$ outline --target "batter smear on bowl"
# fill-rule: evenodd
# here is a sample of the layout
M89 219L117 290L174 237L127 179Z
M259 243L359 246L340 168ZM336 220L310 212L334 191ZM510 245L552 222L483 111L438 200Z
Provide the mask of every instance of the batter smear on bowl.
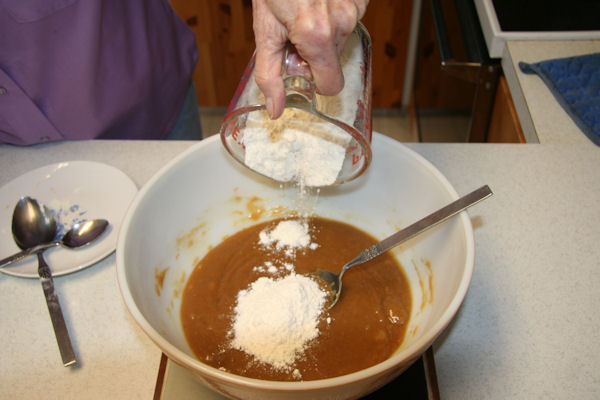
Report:
M201 260L189 278L182 298L181 321L188 344L199 359L213 366L239 375L261 379L290 381L323 379L343 375L369 367L389 358L402 343L411 309L411 296L409 284L400 265L391 254L385 254L347 273L344 279L344 292L338 304L330 310L325 309L327 293L307 274L318 269L339 270L343 264L365 248L377 243L376 239L348 224L316 217L301 219L279 219L254 225L231 236L215 247Z

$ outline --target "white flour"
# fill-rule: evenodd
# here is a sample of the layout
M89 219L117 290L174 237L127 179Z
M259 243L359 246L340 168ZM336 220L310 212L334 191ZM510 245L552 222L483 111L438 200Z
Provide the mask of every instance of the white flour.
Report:
M295 379L301 379L301 372L293 365L319 333L319 324L328 295L314 279L296 273L293 265L289 263L274 264L274 260L255 267L253 271L275 275L260 277L237 295L230 334L232 338L231 346L252 356L257 360L279 370L289 371ZM347 132L304 111L287 108L280 119L272 121L264 111L249 113L243 133L246 165L260 173L282 182L296 182L301 189L307 186L324 186L334 184L341 171L351 137ZM273 228L269 227L259 233L259 244L282 252L289 257L293 257L298 249L317 249L319 244L312 242L307 222L286 219ZM352 126L356 112L354 101L361 89L361 82L347 80L344 88L338 96L327 97L317 96L317 108L324 113ZM349 46L350 52L341 58L345 77L361 76L351 68L360 68L361 48L354 43ZM325 321L332 322L328 316Z
M351 140L350 134L333 124L302 110L287 108L278 120L271 120L265 111L257 111L249 113L243 133L243 141L245 149L245 164L257 172L281 182L294 182L308 186L325 186L334 184L341 170L346 156L346 150ZM316 95L316 108L322 113L352 126L356 115L356 101L359 97L362 89L362 82L355 77L361 77L362 48L358 39L353 34L347 42L340 60L346 81L343 89L337 96L324 96ZM257 101L265 103L259 92ZM251 91L255 96L257 91Z
M322 186L334 184L343 164L346 153L346 148L350 140L349 134L334 125L323 122L305 111L293 109L286 109L281 117L274 121L265 116L260 117L255 120L250 118L259 116L263 113L254 112L252 117L249 117L244 133L245 157L245 164L256 171L281 182L296 182L309 186Z
M233 339L231 343L232 347L243 351L253 356L259 361L266 363L277 369L290 371L295 379L301 379L301 372L293 369L293 364L297 357L301 355L309 343L319 335L318 324L326 300L327 294L316 281L306 276L295 273L295 268L292 263L273 260L253 268L254 272L272 275L260 277L246 289L238 292L231 332ZM282 220L275 226L270 225L259 233L259 244L282 252L289 257L294 257L296 250L302 248L315 249L319 246L310 239L308 222L299 220Z
M284 251L287 256L293 256L296 250L302 248L309 248L313 250L318 248L318 244L311 241L309 232L308 223L295 220L285 220L280 222L272 229L266 228L259 233L259 243L265 247L274 246L277 250Z
M262 265L256 266L253 268L253 272L266 273L273 275L279 274L287 272L294 272L295 268L293 264L289 263L285 263L285 262L278 266L271 261L267 261Z
M255 357L258 361L266 363L280 370L292 370L294 361L303 353L309 342L319 335L318 324L326 298L326 294L315 281L305 276L292 273L282 278L277 279L262 277L251 284L249 288L238 293L236 306L234 310L234 320L232 329L233 339L231 343L232 347L243 351ZM299 377L299 371L295 370L293 375Z

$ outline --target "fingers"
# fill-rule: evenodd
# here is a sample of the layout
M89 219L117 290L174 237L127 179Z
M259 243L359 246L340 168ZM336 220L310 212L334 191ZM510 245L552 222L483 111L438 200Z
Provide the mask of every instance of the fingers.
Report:
M295 44L298 53L308 64L312 73L317 92L324 95L334 95L341 91L344 85L344 80L340 64L339 56L347 37L354 27L353 22L347 25L353 25L349 28L341 25L334 26L329 8L326 4L321 8L299 15L290 23L288 36L291 42Z
M254 76L256 83L264 95L266 108L270 118L275 119L279 117L283 111L285 103L285 94L283 82L281 76L281 72L282 58L281 51L276 51L272 49L263 49L261 52L257 46L256 61L254 72Z
M287 21L288 37L295 45L300 55L308 64L312 72L314 82L318 93L325 95L334 95L340 92L344 86L344 79L341 68L339 57L348 36L355 27L357 20L357 9L352 0L323 0L304 3L304 8L300 8L291 20Z
M344 88L344 79L340 63L340 56L347 38L365 12L369 0L253 0L253 12L256 49L255 81L264 94L269 115L274 119L279 117L284 110L285 96L281 74L283 51L288 39L295 45L299 55L309 64L318 93L330 96L338 93Z
M264 0L255 0L253 3L253 26L255 34L256 50L256 57L254 71L254 78L259 88L263 93L265 97L265 104L270 118L275 119L279 117L283 111L285 103L285 95L281 72L283 51L287 40L287 34L284 26L280 23L267 6Z

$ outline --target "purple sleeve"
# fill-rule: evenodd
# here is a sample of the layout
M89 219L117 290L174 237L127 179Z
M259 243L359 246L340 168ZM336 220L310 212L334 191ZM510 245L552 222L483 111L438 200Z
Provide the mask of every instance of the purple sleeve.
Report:
M173 126L184 100L197 58L194 34L174 12L167 0L66 0L0 0L0 115L0 142L24 145L47 141L85 139L163 139Z

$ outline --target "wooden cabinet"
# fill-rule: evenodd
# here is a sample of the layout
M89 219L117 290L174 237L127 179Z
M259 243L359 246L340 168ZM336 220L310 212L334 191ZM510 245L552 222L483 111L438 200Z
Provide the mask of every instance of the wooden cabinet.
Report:
M193 77L197 92L199 107L226 107L229 103L245 68L254 50L254 36L252 28L252 10L251 1L233 0L171 0L172 6L179 15L195 33L199 54L199 58Z
M505 78L502 75L499 80L487 137L487 142L496 143L525 143L524 136L508 86Z
M366 13L362 21L369 31L371 36L373 48L373 63L372 80L373 108L401 108L407 66L406 61L408 52L413 0L371 0Z
M423 0L419 31L415 79L414 84L414 100L419 110L451 112L462 111L471 109L476 90L475 84L443 70L439 47L434 25L433 15L429 0ZM450 43L455 60L462 62L467 61L467 51L464 44L456 10L453 1L441 1Z
M197 91L199 106L204 107L227 107L255 47L252 25L252 5L250 0L170 0L174 9L195 33L199 52L199 61L193 76ZM370 3L363 22L371 34L373 45L373 108L401 107L405 73L413 0L375 0Z
M500 63L480 56L482 51L479 46L480 41L469 40L468 34L474 31L466 28L474 26L469 18L470 10L459 6L459 1L441 0L435 9L437 17L441 16L448 36L442 35L452 52L451 58L442 63L439 46L440 40L436 34L431 2L424 0L420 24L416 71L410 117L421 119L427 116L443 116L460 120L461 116L469 115L470 120L466 137L473 142L524 142L523 134L514 107L506 81L502 74ZM431 136L431 132L420 131L420 137Z

